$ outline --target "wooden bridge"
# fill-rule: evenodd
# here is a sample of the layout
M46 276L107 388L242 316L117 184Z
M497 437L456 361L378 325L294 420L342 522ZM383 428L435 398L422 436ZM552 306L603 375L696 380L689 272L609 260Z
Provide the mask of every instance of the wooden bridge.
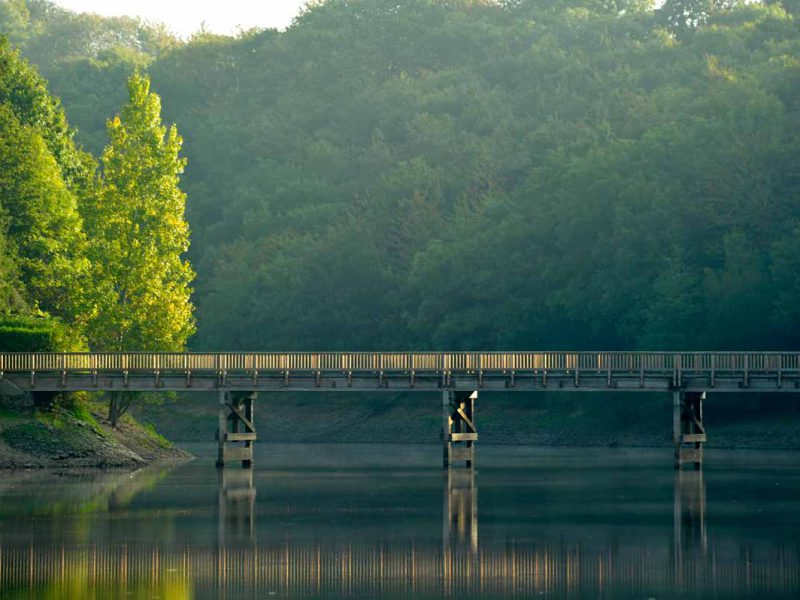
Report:
M122 353L0 353L0 394L8 395L45 392L95 391L100 392L218 392L220 401L218 465L241 460L246 467L252 464L252 443L257 439L254 421L254 405L258 393L282 392L393 391L441 393L443 402L443 460L445 467L462 460L472 467L478 435L473 411L479 391L528 392L555 391L620 392L672 392L674 410L673 427L676 466L702 463L702 445L706 440L702 405L706 392L800 392L800 352L559 352L396 352Z

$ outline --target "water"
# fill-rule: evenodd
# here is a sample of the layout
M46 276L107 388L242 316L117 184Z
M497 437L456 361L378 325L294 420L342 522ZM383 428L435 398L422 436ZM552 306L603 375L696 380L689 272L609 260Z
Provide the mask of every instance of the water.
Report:
M4 473L0 479L0 597L4 599L93 598L190 599L221 598L662 598L799 597L800 591L800 454L707 451L705 471L673 472L669 450L537 449L522 447L479 447L477 472L440 470L440 449L435 446L365 445L259 445L254 470L213 468L213 447L192 447L199 460L178 465L152 467L133 473Z

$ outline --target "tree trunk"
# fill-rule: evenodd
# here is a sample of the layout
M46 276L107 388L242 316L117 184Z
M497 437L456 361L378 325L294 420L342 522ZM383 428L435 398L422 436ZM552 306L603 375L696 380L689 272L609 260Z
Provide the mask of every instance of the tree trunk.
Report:
M110 392L109 397L109 404L108 419L112 428L116 429L118 421L124 415L137 394L134 392Z
M119 401L118 398L120 394L119 392L110 392L109 397L109 401L108 420L112 428L116 428L117 421L119 417L118 410L118 405Z

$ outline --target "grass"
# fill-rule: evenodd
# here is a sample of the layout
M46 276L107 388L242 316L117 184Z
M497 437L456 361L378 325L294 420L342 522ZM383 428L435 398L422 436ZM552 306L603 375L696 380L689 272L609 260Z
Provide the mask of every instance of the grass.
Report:
M57 398L50 408L39 408L0 403L0 448L8 451L3 463L18 466L40 466L44 465L73 466L93 465L128 466L145 461L184 456L170 441L156 431L152 424L137 421L132 415L124 415L117 430L110 429L104 418L105 405L94 395L88 394Z
M67 402L57 402L51 410L31 409L30 407L22 409L0 404L0 418L3 422L0 433L0 438L11 448L40 456L56 455L63 452L83 454L91 451L96 443L96 435L106 436L102 428L92 415L86 398L73 397Z
M9 447L41 456L55 455L64 452L87 452L93 450L93 442L89 439L84 430L67 426L64 422L54 419L44 419L37 415L34 420L22 422L4 429L1 434L2 438Z
M0 419L5 420L10 420L22 418L18 411L14 410L7 406L0 404Z
M132 414L129 412L122 417L121 422L133 429L138 430L149 440L158 446L163 449L169 449L174 447L173 443L158 432L153 424L144 421L140 421Z
M91 411L91 404L87 401L80 401L75 403L66 410L75 418L85 423L97 434L104 437L107 435L105 431L97 421Z
M145 434L157 444L162 448L167 449L173 447L173 444L162 435L158 433L153 425L149 423L141 423L140 425Z

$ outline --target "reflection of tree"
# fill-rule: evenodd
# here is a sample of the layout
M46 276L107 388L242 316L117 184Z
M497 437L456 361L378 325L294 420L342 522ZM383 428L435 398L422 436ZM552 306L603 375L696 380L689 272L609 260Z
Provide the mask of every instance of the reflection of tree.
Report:
M43 516L92 514L112 511L128 506L137 495L152 488L176 467L178 463L164 463L146 467L132 472L128 471L94 472L87 474L62 474L54 485L52 473L22 473L9 475L0 480L0 495L4 499L0 507L0 518L30 515ZM31 494L15 495L13 489L32 490ZM31 503L30 497L35 495L36 501Z
M89 570L91 566L87 564L76 565L77 569L70 569L63 580L48 583L40 589L30 590L27 597L39 600L84 600L88 598L123 598L135 600L149 600L153 598L164 598L170 600L187 600L193 597L191 585L185 573L166 576L162 579L129 581L122 579L117 579L97 585Z
M145 491L152 489L170 473L177 465L176 464L153 465L128 474L128 477L115 481L108 499L108 510L112 511L119 508L127 507L136 496Z

